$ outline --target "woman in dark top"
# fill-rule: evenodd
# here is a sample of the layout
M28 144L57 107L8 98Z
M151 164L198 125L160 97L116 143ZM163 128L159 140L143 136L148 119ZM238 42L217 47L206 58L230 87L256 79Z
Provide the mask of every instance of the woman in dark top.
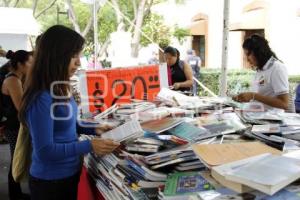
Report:
M169 84L171 86L176 90L185 91L190 91L192 87L193 83L193 79L192 70L190 66L185 62L181 60L180 59L180 55L179 51L175 48L168 46L164 51L165 58L168 66Z
M191 91L191 89L193 85L193 73L191 67L185 62L181 60L180 59L180 55L179 51L175 48L169 46L169 47L165 48L164 55L165 53L165 57L168 67L168 72L169 86L170 86L176 90L185 91Z
M5 127L4 132L5 136L9 142L11 154L11 158L13 158L19 127L18 113L23 93L22 81L28 70L31 67L33 58L32 57L32 53L22 50L20 50L15 52L9 51L6 56L11 61L9 62L10 68L10 72L6 74L5 78L2 84L1 91L1 105L3 114L6 119L4 123ZM12 176L12 167L10 164L10 168L8 176L8 181L9 195L10 199L29 199L29 197L22 194L20 183L15 182Z

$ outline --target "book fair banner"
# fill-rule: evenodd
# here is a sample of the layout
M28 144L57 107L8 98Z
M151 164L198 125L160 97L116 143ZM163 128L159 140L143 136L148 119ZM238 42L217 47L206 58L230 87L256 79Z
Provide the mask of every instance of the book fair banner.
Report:
M162 87L168 87L167 69L166 65L150 65L148 66L144 66L116 68L105 69L101 70L81 71L79 73L79 81L81 101L81 106L83 113L92 112L102 112L116 103L126 103L130 102L130 99L137 99L150 101L154 99Z

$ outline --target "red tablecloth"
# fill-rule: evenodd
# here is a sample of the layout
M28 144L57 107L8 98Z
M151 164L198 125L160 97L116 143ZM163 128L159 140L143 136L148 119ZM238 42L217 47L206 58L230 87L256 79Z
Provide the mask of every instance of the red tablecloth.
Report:
M80 180L78 188L78 200L104 200L104 198L96 187L96 186L90 178L89 178L87 170L84 166L81 173L81 175Z

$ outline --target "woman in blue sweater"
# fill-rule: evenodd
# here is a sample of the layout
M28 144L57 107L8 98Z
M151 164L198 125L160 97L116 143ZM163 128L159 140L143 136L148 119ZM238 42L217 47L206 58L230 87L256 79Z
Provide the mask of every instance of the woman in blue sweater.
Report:
M83 48L84 40L79 34L72 30L63 26L57 25L48 29L41 37L36 51L35 58L31 73L26 81L24 94L20 111L20 121L29 128L32 144L32 161L30 171L29 185L31 193L32 200L58 200L77 199L77 190L81 167L80 157L86 153L93 152L99 155L103 155L111 152L120 144L110 140L97 139L82 141L78 141L77 133L82 133L91 134L95 133L95 129L86 129L78 126L76 122L77 114L77 106L74 99L71 95L70 87L67 83L80 65L80 54ZM66 84L60 82L65 80Z

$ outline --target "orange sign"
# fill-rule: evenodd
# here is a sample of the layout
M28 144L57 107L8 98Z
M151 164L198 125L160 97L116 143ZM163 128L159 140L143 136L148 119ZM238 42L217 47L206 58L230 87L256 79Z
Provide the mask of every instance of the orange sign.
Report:
M158 65L152 65L150 66L136 67L122 68L118 68L105 70L89 71L85 72L86 92L82 92L88 96L88 101L89 111L92 112L97 111L101 112L115 104L125 102L130 102L130 99L136 99L153 100L156 96L160 90L161 81L160 78L160 70Z

